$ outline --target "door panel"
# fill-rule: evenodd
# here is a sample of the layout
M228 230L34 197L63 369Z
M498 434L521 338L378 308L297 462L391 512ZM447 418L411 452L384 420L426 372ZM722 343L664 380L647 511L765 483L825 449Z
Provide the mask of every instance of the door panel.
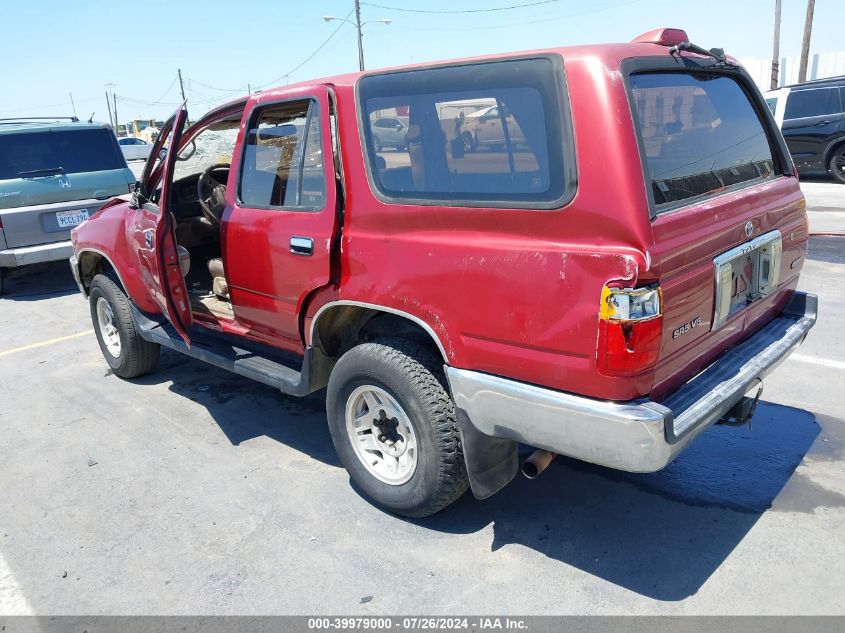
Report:
M131 226L132 235L127 236L137 250L141 273L153 299L166 317L189 346L188 330L193 322L186 287L179 262L170 207L170 196L172 188L172 176L179 144L187 117L187 111L184 103L179 110L168 120L155 145L142 182L141 195L144 199ZM169 147L164 158L153 165L169 136Z
M236 161L238 167L231 173L228 201L222 224L223 260L235 317L256 338L300 353L303 348L298 318L304 301L311 291L329 283L331 274L331 250L337 228L335 175L331 139L329 91L325 86L297 90L283 101L259 102L247 112L247 124Z
M822 169L827 167L823 163L824 152L837 135L843 123L842 107L840 103L839 92L836 88L819 88L806 90L793 90L788 96L782 131L790 152L797 166L804 169Z

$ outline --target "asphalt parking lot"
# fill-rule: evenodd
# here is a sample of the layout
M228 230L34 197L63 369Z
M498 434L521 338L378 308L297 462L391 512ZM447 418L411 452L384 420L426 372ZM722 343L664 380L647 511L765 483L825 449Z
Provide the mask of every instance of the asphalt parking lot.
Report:
M375 509L356 492L334 454L325 420L323 393L301 400L165 350L157 373L128 382L111 375L95 342L88 310L63 262L14 274L0 303L0 446L4 447L0 484L0 614L411 614L595 614L845 614L845 540L845 409L841 393L845 378L845 335L841 327L845 304L845 237L813 237L800 288L820 295L820 320L803 347L769 378L752 429L713 428L666 470L652 475L628 475L559 457L536 482L518 478L504 492L482 503L467 495L439 515L421 522L399 519ZM813 231L845 231L845 186L819 181L805 183Z

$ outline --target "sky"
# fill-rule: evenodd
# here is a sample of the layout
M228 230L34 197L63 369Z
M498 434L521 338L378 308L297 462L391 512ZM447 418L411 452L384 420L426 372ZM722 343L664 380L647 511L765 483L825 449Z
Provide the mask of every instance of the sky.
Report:
M190 115L195 118L214 106L254 89L358 70L355 28L346 22L325 22L321 16L354 17L352 0L227 0L41 0L1 0L0 21L4 26L0 47L0 77L5 88L0 93L0 117L72 115L71 96L78 116L108 122L104 84L114 83L120 122L136 118L166 118L180 101L176 70L181 67ZM363 26L366 69L494 53L577 44L627 41L645 31L666 26L686 29L691 41L706 48L719 47L738 58L769 58L772 49L775 0L528 0L374 0L362 3L362 21L392 19L392 24L371 23ZM811 54L844 50L842 0L816 0ZM782 0L781 56L800 55L806 0ZM497 12L490 9L531 3L535 5ZM432 13L458 10L482 12Z

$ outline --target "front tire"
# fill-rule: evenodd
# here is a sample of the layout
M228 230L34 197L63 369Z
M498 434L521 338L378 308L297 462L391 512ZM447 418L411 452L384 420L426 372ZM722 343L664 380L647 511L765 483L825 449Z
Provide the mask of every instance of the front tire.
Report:
M134 378L148 373L154 369L158 361L160 350L160 345L143 340L137 333L131 314L127 297L112 279L104 275L96 275L93 280L90 288L89 299L91 314L95 332L103 355L114 374L122 378Z
M832 176L838 183L845 184L845 145L843 145L834 150L834 153L831 157L829 164L829 169Z
M392 512L409 517L424 517L434 514L458 499L467 489L468 483L453 402L445 386L441 358L423 346L407 340L388 338L356 346L341 357L330 376L327 397L327 412L332 440L339 456L354 483L374 502Z

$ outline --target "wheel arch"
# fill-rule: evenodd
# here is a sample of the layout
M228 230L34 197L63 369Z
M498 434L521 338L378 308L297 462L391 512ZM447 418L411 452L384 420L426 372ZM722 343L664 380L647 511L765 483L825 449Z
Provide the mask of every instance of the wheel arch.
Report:
M337 357L357 344L378 336L403 336L420 340L429 344L438 351L444 363L448 365L449 359L444 344L431 326L419 317L401 310L381 305L339 300L328 303L319 308L311 320L307 343L318 347L328 355Z
M86 297L88 296L93 279L98 274L105 274L111 276L125 294L127 292L127 288L118 269L107 255L98 249L88 247L81 250L76 256L80 283Z
M835 153L839 150L845 148L845 134L832 142L829 146L825 153L824 158L824 167L826 171L832 158Z

